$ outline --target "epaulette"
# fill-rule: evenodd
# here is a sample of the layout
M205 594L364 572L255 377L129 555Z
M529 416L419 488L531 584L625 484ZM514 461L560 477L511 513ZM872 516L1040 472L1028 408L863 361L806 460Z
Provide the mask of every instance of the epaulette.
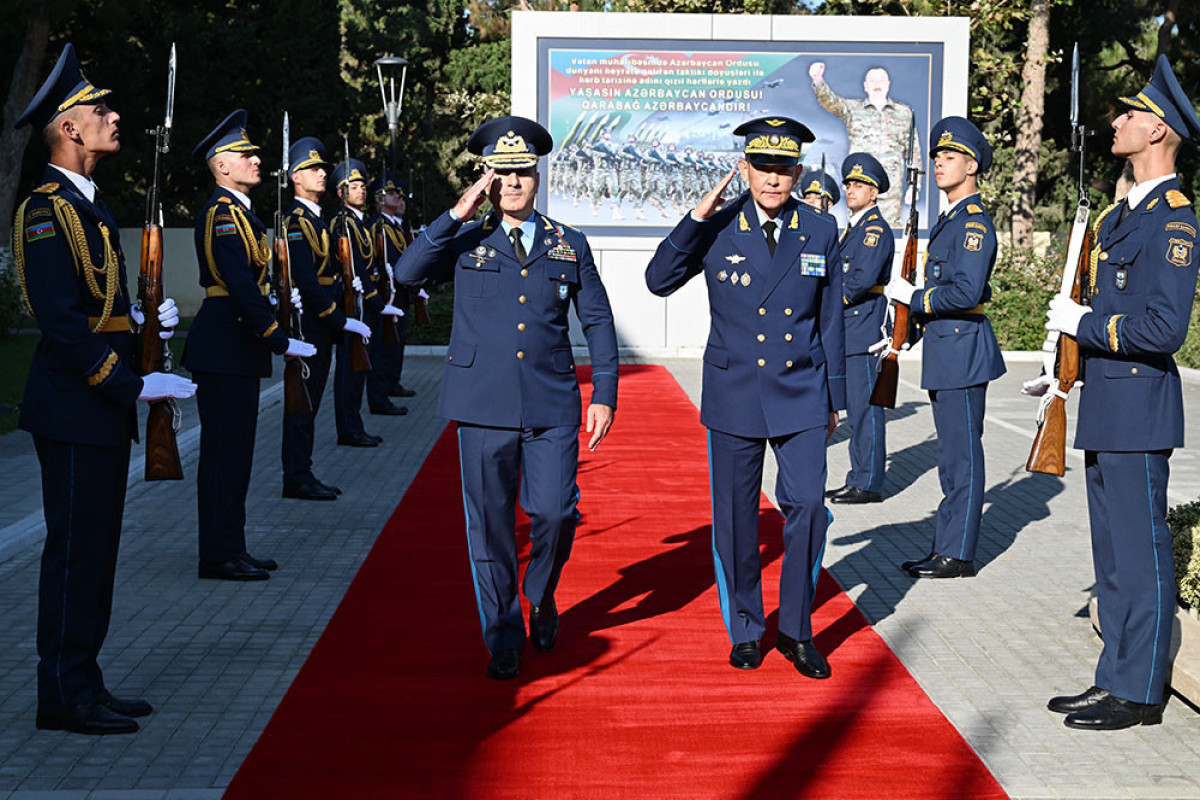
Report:
M874 220L879 219L879 215L876 213L872 213L867 219L867 221L872 221Z
M1165 198L1169 206L1173 209L1180 208L1192 204L1188 197L1178 190L1168 190L1165 194Z
M298 206L293 213L295 217L303 217L306 212L306 208L302 206Z
M223 196L218 198L218 202L223 203L232 203L232 199L228 197Z
M980 206L974 203L966 205L966 211L971 214L980 214L984 213L984 209Z
M34 192L46 194L50 194L55 192L60 188L60 184L56 182L49 182L36 188Z

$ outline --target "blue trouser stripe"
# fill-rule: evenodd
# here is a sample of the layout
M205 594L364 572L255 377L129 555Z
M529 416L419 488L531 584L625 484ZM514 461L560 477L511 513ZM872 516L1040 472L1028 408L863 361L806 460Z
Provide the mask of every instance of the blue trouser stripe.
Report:
M717 548L716 532L718 527L716 518L717 510L713 478L712 433L709 429L706 434L708 449L708 465L710 480L710 504L712 523L711 529L712 537L712 548L721 615L725 626L732 642L733 638L729 606L729 592L725 577L725 568Z
M460 462L460 478L462 486L465 528L467 536L468 555L477 607L482 632L486 634L486 620L480 592L479 578L476 570L474 554L472 549L470 532L472 523L466 487L467 481L463 468L464 458L462 447L462 432L460 427L457 432Z
M1153 677L1156 671L1159 642L1162 631L1161 619L1162 613L1162 590L1161 571L1155 538L1156 532L1155 515L1149 453L1145 457L1147 499L1150 527L1150 546L1154 556L1156 596L1156 611L1154 644L1151 650L1152 654L1151 666L1144 703L1150 703L1155 682Z

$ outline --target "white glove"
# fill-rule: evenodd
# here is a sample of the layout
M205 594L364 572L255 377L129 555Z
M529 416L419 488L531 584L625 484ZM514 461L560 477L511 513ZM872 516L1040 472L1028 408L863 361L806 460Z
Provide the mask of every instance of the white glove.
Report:
M1068 296L1060 293L1055 295L1050 302L1045 329L1053 331L1059 331L1070 336L1075 336L1081 319L1087 314L1093 312L1091 308L1076 303Z
M1024 395L1034 397L1042 397L1056 382L1049 375L1043 374L1036 378L1023 382L1021 392Z
M164 340L170 339L174 334L174 328L178 325L179 319L179 312L174 300L170 298L166 298L158 307L158 320L163 330L160 330L159 337Z
M394 272L393 268L391 264L385 264L385 266L389 282L394 282Z
M892 279L885 288L885 295L889 300L906 305L910 305L912 296L916 291L916 287L911 283L901 278L897 277Z
M369 340L371 331L369 327L364 323L357 319L351 318L347 318L343 327L343 330L360 336L365 342Z
M379 312L383 315L385 315L399 318L404 316L404 311L390 304L385 304L384 308Z
M363 285L360 277L356 275L353 279L351 283L353 289L357 292L362 293L363 291Z
M288 347L285 353L285 357L308 357L316 354L316 347L310 343L295 339L288 339Z
M143 376L143 387L137 399L146 402L168 399L184 399L192 397L197 389L196 384L189 380L178 375L160 372L154 372Z
M290 293L290 300L293 311L302 312L303 310L301 295L297 287L292 287Z
M145 319L140 300L131 306L129 313L129 315L138 326L144 325Z
M419 289L418 296L423 299L428 300L430 297L428 293L423 289Z
M891 345L891 338L884 338L869 347L867 352L873 356L879 355Z

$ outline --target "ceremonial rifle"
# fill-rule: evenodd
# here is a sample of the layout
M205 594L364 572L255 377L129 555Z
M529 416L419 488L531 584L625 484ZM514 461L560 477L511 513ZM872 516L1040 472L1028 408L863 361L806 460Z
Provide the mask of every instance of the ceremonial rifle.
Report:
M303 310L294 308L291 301L290 257L283 208L283 195L287 185L290 166L289 154L290 144L290 122L288 113L284 111L281 166L277 174L277 207L274 218L274 281L278 298L277 321L280 329L287 337L303 340L302 323ZM285 394L285 414L303 413L310 414L314 411L305 380L308 376L308 367L302 357L285 358L284 388Z
M387 234L386 228L387 222L384 217L381 204L376 237L376 251L382 263L382 272L386 277L389 289L388 304L394 306L396 295L395 281L388 262L386 242ZM399 339L396 318L385 315L381 322L382 326L382 341L387 344L399 344ZM381 158L380 166L381 186L385 183L382 178L386 170Z
M154 163L152 180L148 194L140 257L138 295L144 317L139 340L139 366L141 375L172 371L172 354L167 342L160 337L161 326L158 320L158 308L164 300L162 273L163 244L162 239L163 213L160 192L161 158L168 152L173 121L174 92L176 69L176 50L172 43L168 69L168 83L164 123L146 132L155 137ZM145 481L182 480L183 474L176 438L181 423L181 414L176 400L172 398L149 403L146 426Z
M352 284L356 274L354 267L351 239L353 234L350 223L350 209L346 200L349 189L348 179L345 193L339 189L342 199L342 212L343 234L338 240L338 258L341 266L343 279L343 314L362 321L363 317L362 297L363 293L355 289ZM371 370L371 362L363 338L355 334L347 334L347 345L350 354L351 368L353 372L365 372ZM349 178L349 159L348 138L344 138L344 176Z
M820 171L820 207L822 212L828 212L829 205L826 194L826 157L823 152Z
M1056 331L1047 334L1042 346L1044 375L1054 377L1048 391L1042 396L1037 415L1038 429L1026 467L1027 471L1064 476L1067 431L1065 410L1066 400L1080 373L1079 347L1076 338ZM1064 295L1068 293L1073 301L1084 305L1088 303L1086 280L1092 243L1092 232L1089 226L1090 207L1085 176L1086 137L1094 133L1079 122L1079 51L1076 43L1073 54L1070 114L1072 131L1071 150L1079 155L1078 199L1059 291Z
M892 331L888 346L881 356L877 366L877 378L869 401L872 405L895 409L899 373L898 356L901 349L906 349L910 325L910 305L896 302L889 306L893 319ZM919 176L924 174L916 160L917 145L914 115L910 122L909 144L906 160L906 173L910 194L910 210L905 232L907 236L900 277L911 283L916 277L919 222L918 197Z

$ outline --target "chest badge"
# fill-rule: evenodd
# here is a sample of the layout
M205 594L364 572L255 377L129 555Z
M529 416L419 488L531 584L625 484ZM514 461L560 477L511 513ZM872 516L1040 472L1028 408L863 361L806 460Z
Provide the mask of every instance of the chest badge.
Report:
M942 266L940 262L935 261L933 264L933 277L938 278L942 277Z
M728 273L724 270L722 270L717 273L717 278L718 282L725 282L728 277Z
M740 282L743 287L748 287L751 283L751 277L748 272L744 272L741 277Z
M1124 290L1128 284L1128 270L1124 267L1120 267L1115 272L1115 285L1117 290Z
M740 277L738 272L734 271L731 276L731 285L736 285L738 282Z
M569 285L561 282L558 286L558 297L560 301L564 301L568 299L569 293Z
M735 253L725 257L727 261L736 266L737 265L746 260L746 257Z

